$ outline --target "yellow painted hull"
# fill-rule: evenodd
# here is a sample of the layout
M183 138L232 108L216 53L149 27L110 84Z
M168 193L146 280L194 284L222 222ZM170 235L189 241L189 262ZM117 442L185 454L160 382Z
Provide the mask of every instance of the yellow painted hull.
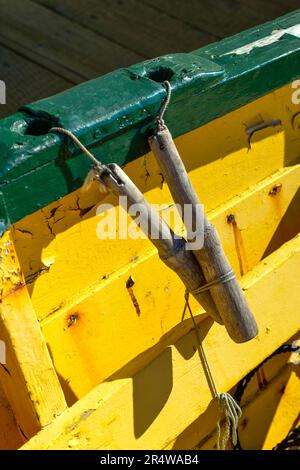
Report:
M97 235L97 206L101 203L118 204L114 197L100 194L96 186L87 191L79 190L17 222L2 239L2 253L9 248L0 272L5 285L0 337L7 337L7 365L0 372L0 421L5 424L0 431L0 448L49 449L183 449L215 447L217 411L197 353L195 336L190 319L181 320L184 303L184 287L177 276L160 262L156 251L148 240L101 240ZM195 187L211 220L219 232L226 254L241 283L259 326L259 336L247 344L234 344L223 327L211 321L196 303L192 302L210 365L219 391L229 391L250 371L282 344L296 339L299 328L300 220L299 164L300 134L293 116L300 111L300 106L291 102L292 87L288 85L175 140ZM245 398L240 433L243 446L250 449L270 449L286 436L291 427L297 424L300 401L299 374L287 355L263 367L266 380L263 385L254 380ZM153 157L150 153L126 166L125 170L152 204L166 204L162 215L166 218L173 202ZM269 119L280 119L283 125L262 130L253 134L250 145L244 128ZM134 303L125 283L131 275L133 282ZM234 215L235 224L229 223L228 215ZM21 318L14 312L22 310Z

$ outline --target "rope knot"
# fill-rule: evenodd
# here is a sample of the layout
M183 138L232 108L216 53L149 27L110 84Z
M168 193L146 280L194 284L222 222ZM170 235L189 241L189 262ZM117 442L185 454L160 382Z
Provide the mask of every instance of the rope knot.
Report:
M225 450L230 437L234 447L237 443L237 434L238 422L242 414L242 411L239 405L229 393L219 393L217 397L219 401L220 416L219 420L217 424L218 435L217 448L220 450ZM224 424L221 423L223 416L225 420Z

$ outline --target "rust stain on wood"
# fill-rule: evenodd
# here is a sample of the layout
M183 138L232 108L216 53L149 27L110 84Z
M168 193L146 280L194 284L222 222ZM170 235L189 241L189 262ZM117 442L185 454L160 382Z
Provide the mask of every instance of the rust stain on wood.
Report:
M241 277L242 276L249 270L247 259L246 252L243 240L241 233L241 231L238 226L234 215L232 214L231 214L227 216L227 223L232 225L236 251L238 259Z
M281 220L282 214L282 185L283 184L279 183L275 185L269 190L270 201L271 200L273 205L276 212L276 214Z
M138 301L137 300L133 291L133 287L135 283L131 276L130 276L127 281L126 284L126 289L127 289L130 296L133 304L135 308L137 314L139 317L141 313Z

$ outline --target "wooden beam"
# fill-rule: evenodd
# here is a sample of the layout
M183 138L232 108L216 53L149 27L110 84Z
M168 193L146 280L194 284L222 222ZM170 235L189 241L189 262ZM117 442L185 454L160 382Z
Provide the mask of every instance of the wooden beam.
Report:
M216 3L211 0L191 0L187 1L175 0L141 0L145 5L149 6L151 5L154 9L186 22L189 25L212 34L216 34L221 38L231 35L273 19L295 9L294 5L289 5L288 1L281 5L277 5L275 1L269 2L260 1L263 5L256 4L258 2L251 2L244 0L218 0Z
M0 380L14 414L21 433L27 440L43 427L48 425L61 413L66 409L65 399L50 357L46 343L43 337L31 303L19 265L13 243L8 232L1 239L0 243L1 259L0 271L1 285L0 324L0 338L5 343L6 361L0 368Z
M22 448L26 449L160 449L165 448L211 404L212 398L197 351L194 332L193 330L173 345L169 346L144 368L131 377L101 384L65 412L51 425L42 431ZM224 328L207 320L201 326L200 331L207 356L219 391L228 391L248 372L290 337L296 333L299 328L298 313L298 280L300 272L300 234L260 263L256 268L245 277L242 284L249 302L258 321L260 334L256 340L238 345L229 340Z

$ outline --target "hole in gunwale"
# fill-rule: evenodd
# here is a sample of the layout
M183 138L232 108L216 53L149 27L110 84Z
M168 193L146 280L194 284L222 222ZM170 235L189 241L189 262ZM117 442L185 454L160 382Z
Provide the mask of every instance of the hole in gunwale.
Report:
M161 66L156 69L153 69L149 71L148 70L147 77L148 78L158 83L162 83L165 81L170 81L176 73L170 68Z

